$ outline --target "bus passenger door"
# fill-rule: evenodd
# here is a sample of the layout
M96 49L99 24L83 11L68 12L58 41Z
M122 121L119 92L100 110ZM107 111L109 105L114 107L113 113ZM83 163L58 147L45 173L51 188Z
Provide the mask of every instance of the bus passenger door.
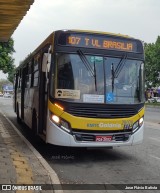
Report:
M18 111L16 109L17 101L17 97L18 83L18 73L15 74L14 83L14 87L13 100L13 106L14 112Z
M39 130L38 132L45 135L46 133L47 114L48 98L48 76L50 65L51 55L48 51L48 53L44 53L42 58L42 62L40 82L40 88L39 93L40 95L39 100L40 98L39 109Z

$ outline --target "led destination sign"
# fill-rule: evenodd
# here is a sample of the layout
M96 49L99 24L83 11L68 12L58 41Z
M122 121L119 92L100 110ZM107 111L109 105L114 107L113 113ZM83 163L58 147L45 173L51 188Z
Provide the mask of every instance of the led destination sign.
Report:
M124 37L113 37L98 35L79 34L75 34L63 33L59 36L58 43L60 45L69 46L80 47L91 48L104 49L121 51L136 52L137 52L137 44L136 40L133 39L133 40L122 38Z
M129 42L124 42L124 41L122 42L114 40L98 38L79 37L77 36L69 36L67 41L69 45L74 45L86 47L93 47L107 49L113 49L122 50L133 51L133 43Z

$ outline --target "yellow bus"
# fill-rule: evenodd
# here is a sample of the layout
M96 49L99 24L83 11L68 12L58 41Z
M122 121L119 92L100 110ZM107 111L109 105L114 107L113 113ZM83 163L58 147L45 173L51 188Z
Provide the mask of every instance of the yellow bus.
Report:
M49 37L23 61L17 69L15 76L14 93L14 108L17 115L17 120L23 122L47 143L63 146L84 147L110 147L139 144L143 141L144 119L144 105L145 101L144 88L144 51L142 41L125 35L92 31L70 30L58 30L49 35Z

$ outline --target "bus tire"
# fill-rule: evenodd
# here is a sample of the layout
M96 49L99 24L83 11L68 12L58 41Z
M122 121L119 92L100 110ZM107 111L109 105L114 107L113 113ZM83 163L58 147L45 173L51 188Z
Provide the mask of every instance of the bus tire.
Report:
M17 103L17 109L16 107L17 114L16 112L17 116L17 123L20 124L21 124L21 120L19 116L19 105Z

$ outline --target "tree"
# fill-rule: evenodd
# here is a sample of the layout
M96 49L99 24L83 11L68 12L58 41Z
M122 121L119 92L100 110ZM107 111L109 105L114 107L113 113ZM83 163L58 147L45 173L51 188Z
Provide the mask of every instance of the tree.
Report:
M159 72L160 74L160 37L159 35L155 43L148 43L150 44L145 43L145 66L146 78L146 82L147 88L151 87L155 87L159 85L160 85Z
M14 79L15 69L17 68L14 67L12 71L8 72L8 80L13 83Z
M4 71L2 72L4 73L8 73L9 75L10 81L14 82L13 81L11 78L11 75L13 72L15 68L14 61L14 59L12 57L13 52L15 52L14 47L14 42L12 38L11 38L7 41L9 42L0 42L0 70Z
M155 44L155 48L156 62L155 60L156 64L157 70L160 74L160 37L159 35ZM160 79L159 82L157 83L160 83Z

